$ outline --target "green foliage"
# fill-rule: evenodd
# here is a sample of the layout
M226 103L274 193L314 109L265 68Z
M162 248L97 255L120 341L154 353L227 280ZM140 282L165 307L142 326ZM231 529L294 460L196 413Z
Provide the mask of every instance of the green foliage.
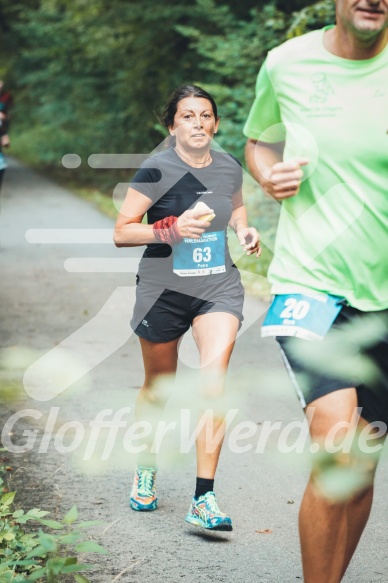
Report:
M220 137L223 147L242 157L243 143L242 126L253 97L256 74L269 49L285 40L290 24L292 35L325 23L333 11L332 1L320 2L291 16L290 11L304 7L305 2L249 2L238 5L228 0L182 0L162 4L153 0L145 0L141 3L113 0L108 4L103 0L96 0L92 3L63 0L31 0L27 2L5 2L3 6L7 55L8 81L14 88L16 103L13 115L14 141L17 153L26 152L30 163L59 167L62 156L69 152L76 152L85 160L93 152L150 152L161 139L161 131L154 114L162 105L173 88L182 83L197 81L213 92L220 103L223 120ZM79 178L96 184L102 176L86 166Z
M91 3L80 2L74 3L51 0L41 0L39 11L27 8L20 12L18 20L12 27L14 38L23 49L20 57L14 60L11 67L12 77L21 99L21 107L15 108L18 130L23 133L37 127L51 130L51 140L37 133L36 149L45 163L58 164L63 153L76 152L84 158L94 152L140 152L152 150L160 136L155 135L153 108L163 102L173 87L181 81L182 73L191 67L186 55L186 40L174 34L174 25L185 20L189 0L180 0L173 9L145 0L141 5L116 0L108 5L102 0ZM182 55L180 64L177 68L176 54Z
M363 437L361 431L356 430L351 443L346 441L345 436L330 444L335 450L328 450L328 443L324 444L311 458L315 485L322 495L326 498L336 502L348 500L370 486L372 477L371 469L377 465L381 451L367 452L363 451L368 438ZM382 438L378 443L372 445L382 448L384 442ZM368 439L373 439L372 431Z
M74 574L74 580L78 583L88 583L88 579L76 573L93 568L93 565L78 562L77 553L107 553L105 549L93 541L84 539L83 529L95 526L99 522L87 522L74 524L78 517L77 509L74 505L61 521L47 519L48 512L35 508L26 512L22 509L15 509L13 505L15 492L4 492L0 498L0 580L4 583L12 582L43 581L54 583L60 580L58 576L66 574ZM31 521L39 524L50 531L37 530L30 528L27 532L23 527L26 523ZM4 483L0 480L0 486Z
M315 4L308 6L296 14L288 33L288 37L291 38L303 34L321 27L335 23L335 5L333 0L324 0Z
M218 140L223 148L233 153L242 159L244 146L246 139L241 132L254 96L254 89L257 73L268 51L278 44L285 36L288 22L282 13L277 10L274 2L267 3L263 8L251 10L249 21L242 20L237 21L230 9L225 6L216 6L214 0L196 0L206 6L205 16L199 27L189 26L177 26L176 30L190 40L189 48L198 55L198 64L197 81L211 91L217 101L222 119Z

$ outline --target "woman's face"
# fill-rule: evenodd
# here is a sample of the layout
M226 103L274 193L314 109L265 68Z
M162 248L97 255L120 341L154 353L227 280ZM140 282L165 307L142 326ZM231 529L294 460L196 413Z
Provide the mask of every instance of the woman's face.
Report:
M177 146L187 150L203 151L209 148L211 140L219 125L219 119L215 118L211 103L208 99L197 97L186 97L179 101L174 119L174 124L169 129L171 135L176 135Z

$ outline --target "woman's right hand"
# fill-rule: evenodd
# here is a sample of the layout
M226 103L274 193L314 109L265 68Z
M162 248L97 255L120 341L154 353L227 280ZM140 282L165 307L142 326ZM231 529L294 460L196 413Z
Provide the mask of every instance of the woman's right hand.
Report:
M180 233L182 237L189 238L198 239L211 224L208 220L205 222L199 218L207 214L212 214L213 210L209 208L208 213L202 208L198 210L193 209L185 211L183 214L178 217L177 224Z

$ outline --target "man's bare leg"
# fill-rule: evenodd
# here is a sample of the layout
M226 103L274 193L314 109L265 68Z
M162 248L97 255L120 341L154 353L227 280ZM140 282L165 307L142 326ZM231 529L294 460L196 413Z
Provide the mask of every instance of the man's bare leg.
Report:
M300 511L299 522L304 578L305 583L339 583L343 576L357 546L369 516L373 497L373 470L371 465L370 478L371 483L360 493L345 501L333 501L326 498L319 490L316 483L319 476L319 469L314 470L307 485ZM334 392L316 400L308 406L308 412L315 409L310 428L311 437L313 442L322 443L334 425L344 421L351 422L354 410L357 406L357 397L355 389L350 388ZM337 463L352 464L351 453L346 460L341 453ZM341 432L337 437L341 440Z

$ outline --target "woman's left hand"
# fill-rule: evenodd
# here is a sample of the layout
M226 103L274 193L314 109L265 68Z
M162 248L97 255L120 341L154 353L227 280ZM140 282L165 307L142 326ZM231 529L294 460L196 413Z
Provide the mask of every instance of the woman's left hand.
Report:
M237 229L236 234L239 240L241 245L244 246L244 250L248 256L255 253L256 257L260 257L262 250L260 246L259 234L255 227L241 227Z

